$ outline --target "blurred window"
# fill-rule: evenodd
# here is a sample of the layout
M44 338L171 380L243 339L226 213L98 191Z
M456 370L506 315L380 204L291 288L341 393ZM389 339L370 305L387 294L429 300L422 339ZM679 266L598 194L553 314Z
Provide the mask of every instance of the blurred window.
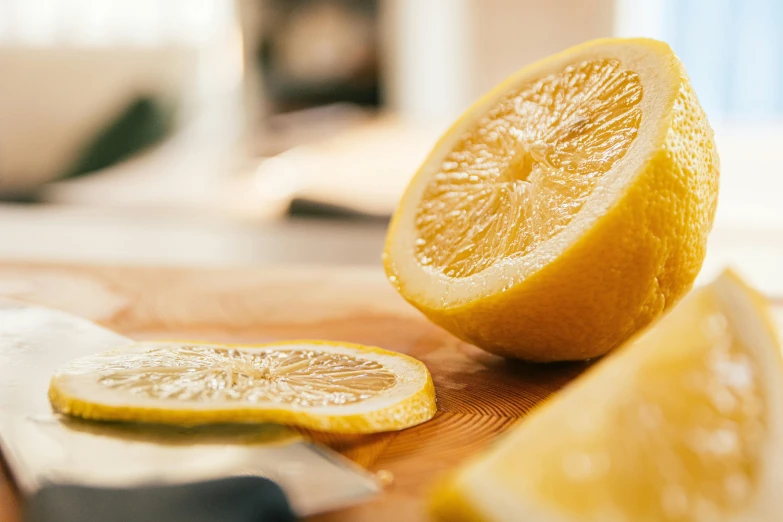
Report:
M783 117L783 30L783 3L779 0L618 0L617 32L624 36L649 36L667 41L685 64L701 102L712 119L750 120L769 120Z
M778 200L783 188L778 158L780 145L783 141L783 30L783 0L616 0L615 33L620 36L647 36L668 41L685 65L695 89L715 131L721 162L721 187L715 227L750 229L783 229L783 208Z

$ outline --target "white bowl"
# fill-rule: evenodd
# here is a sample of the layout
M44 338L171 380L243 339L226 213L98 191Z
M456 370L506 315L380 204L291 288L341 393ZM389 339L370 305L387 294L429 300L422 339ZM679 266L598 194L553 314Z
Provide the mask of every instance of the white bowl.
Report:
M7 47L0 47L0 196L22 194L61 175L78 156L81 150L100 129L111 122L136 95L148 94L175 101L181 97L195 77L197 57L193 49L178 47L153 48L25 47Z

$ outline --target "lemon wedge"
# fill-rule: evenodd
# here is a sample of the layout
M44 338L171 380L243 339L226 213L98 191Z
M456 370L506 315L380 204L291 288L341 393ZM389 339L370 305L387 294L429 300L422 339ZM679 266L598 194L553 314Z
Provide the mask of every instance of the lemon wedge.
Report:
M49 392L51 404L59 412L88 419L194 425L198 424L264 422L293 425L316 430L343 433L366 433L401 429L430 420L436 409L434 389L431 377L423 363L406 355L361 345L320 341L297 341L263 345L224 345L189 342L143 342L73 361L52 377Z
M668 522L763 521L780 519L780 492L783 486L783 366L779 342L762 298L744 285L736 275L727 272L710 285L696 290L662 320L600 363L505 434L489 452L465 466L435 494L433 506L438 519L452 521L625 522Z
M409 184L389 227L384 258L387 275L402 296L451 333L493 353L535 361L584 359L602 355L651 322L689 291L703 261L717 202L719 163L712 131L680 61L665 43L647 39L603 39L577 46L520 70L472 106L442 137Z

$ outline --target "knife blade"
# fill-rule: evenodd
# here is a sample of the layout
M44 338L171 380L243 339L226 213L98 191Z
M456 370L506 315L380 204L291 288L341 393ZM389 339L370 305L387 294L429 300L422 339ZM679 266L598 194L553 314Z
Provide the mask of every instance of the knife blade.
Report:
M304 516L361 502L380 492L380 486L374 476L332 450L307 441L291 429L275 425L225 425L206 427L186 427L90 422L53 414L46 396L51 374L71 359L127 345L133 341L81 318L59 311L0 298L0 448L21 491L29 495L50 484L126 488L154 485L164 486L246 475L267 477L282 487L295 513Z

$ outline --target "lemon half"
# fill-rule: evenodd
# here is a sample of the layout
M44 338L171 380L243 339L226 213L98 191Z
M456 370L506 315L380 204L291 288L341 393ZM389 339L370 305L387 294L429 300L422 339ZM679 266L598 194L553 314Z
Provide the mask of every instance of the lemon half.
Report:
M711 129L680 61L665 43L647 39L603 39L578 46L527 67L503 82L468 110L442 137L408 186L390 225L384 253L385 271L402 296L454 335L498 354L539 361L582 359L603 355L678 301L691 287L703 260L717 201L719 163Z
M401 429L429 420L436 411L434 388L431 377L423 363L406 355L361 345L320 341L296 341L284 343L260 345L223 345L188 342L143 342L73 361L52 377L49 392L51 404L59 412L88 419L194 425L216 423L266 422L293 425L317 430L344 433L366 433Z
M696 290L657 324L600 363L502 437L488 453L464 467L434 498L434 508L439 520L460 521L615 522L694 522L779 520L783 478L783 363L775 330L762 299L729 272L709 286Z

